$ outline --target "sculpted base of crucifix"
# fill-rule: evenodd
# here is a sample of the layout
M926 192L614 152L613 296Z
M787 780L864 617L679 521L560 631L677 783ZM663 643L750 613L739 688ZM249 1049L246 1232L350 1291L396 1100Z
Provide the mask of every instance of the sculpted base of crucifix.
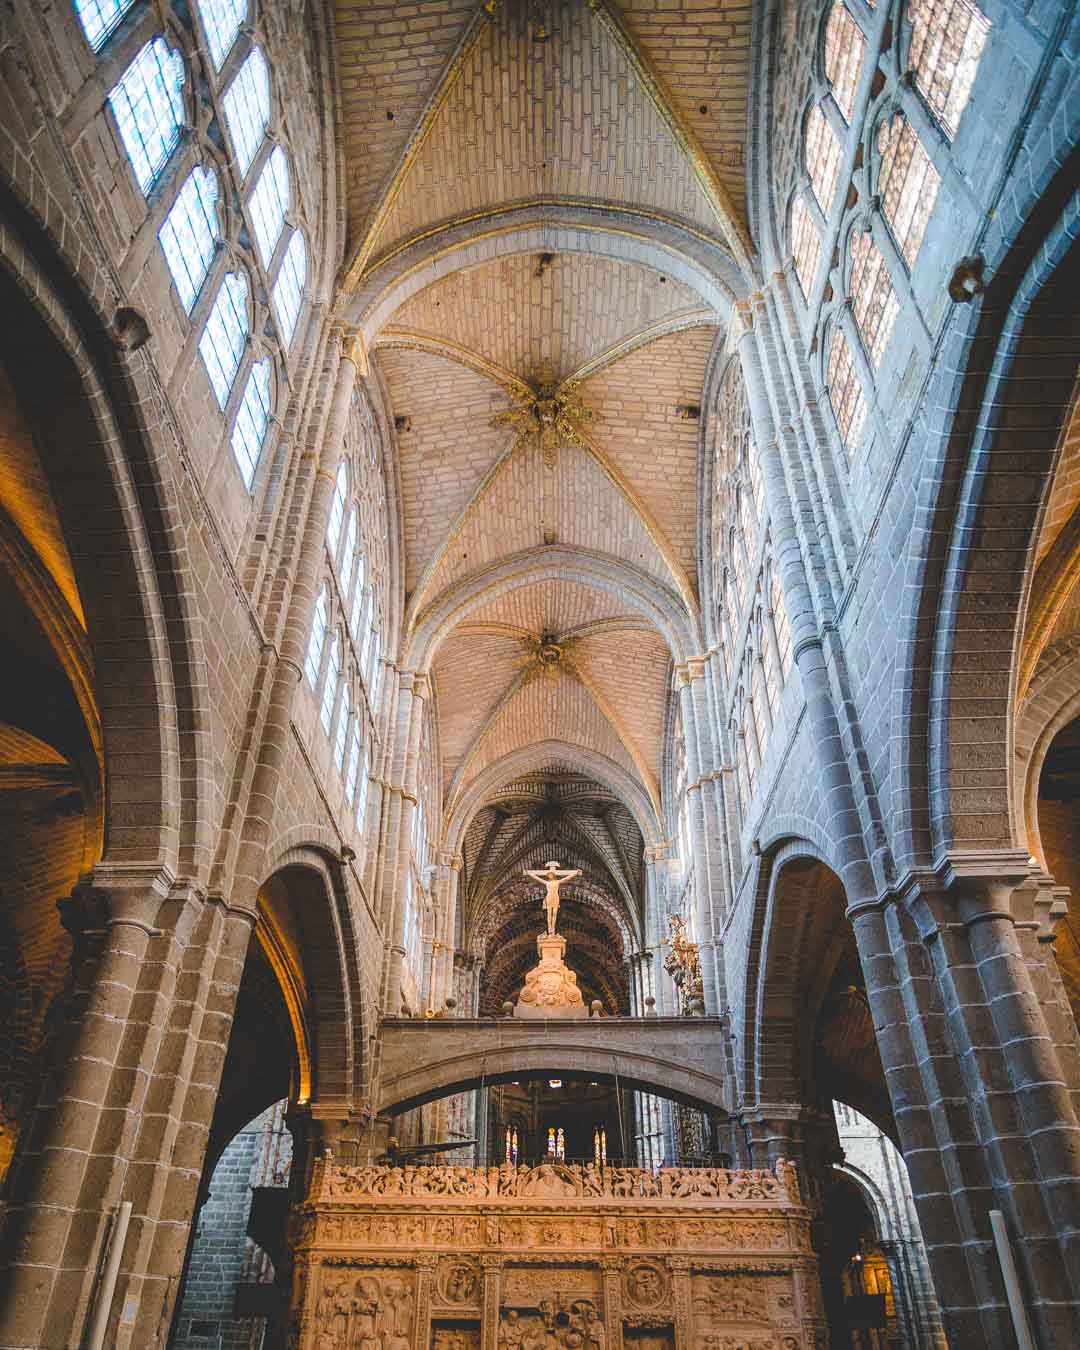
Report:
M546 885L546 889L543 904L547 918L547 931L549 936L554 936L556 932L556 920L560 904L559 889L562 884L571 879L582 875L581 869L560 869L557 861L548 861L544 871L524 871L524 875Z

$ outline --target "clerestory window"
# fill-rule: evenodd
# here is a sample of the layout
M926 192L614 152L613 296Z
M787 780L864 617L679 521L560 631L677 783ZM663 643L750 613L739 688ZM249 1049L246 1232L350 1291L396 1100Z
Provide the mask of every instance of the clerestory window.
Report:
M285 153L280 146L275 146L259 175L248 203L257 248L264 267L269 267L283 228L285 215L290 203L290 189L288 163Z
M955 137L963 111L968 102L990 26L989 22L972 0L909 0L906 15L912 29L908 60L917 87L950 139Z
M251 51L221 98L225 121L233 145L236 164L241 177L245 177L263 140L270 116L270 92L268 67L261 48L256 46Z
M323 651L329 624L329 600L328 589L324 582L316 603L305 661L305 674L313 691L317 686L322 660Z
M913 268L936 199L940 178L910 122L900 113L882 123L877 140L881 161L878 188L885 218L908 267Z
M218 194L218 178L212 170L196 166L184 182L159 232L159 241L180 300L188 313L193 307L212 263L220 235L220 226L216 205Z
M321 702L320 719L324 732L329 736L342 666L342 645L340 632L335 630L331 642L327 669Z
M162 37L155 37L141 49L109 94L108 101L140 188L144 194L148 193L179 142L184 120L182 89L186 77L181 55L170 51Z
M823 213L828 216L835 198L840 166L840 145L820 105L814 105L807 117L805 137L805 156L806 168L818 203Z
M830 340L827 376L829 397L842 440L849 453L855 448L862 430L866 414L865 396L854 363L849 345L838 324L834 324Z
M327 544L332 557L336 559L340 540L349 483L347 464L342 460L337 472L333 497L331 503L327 529Z
M796 274L804 296L808 299L820 263L821 245L816 224L804 197L800 193L793 205L791 215L791 242Z
M209 314L199 344L199 349L220 407L225 409L241 361L247 338L249 324L248 307L248 283L243 273L229 273L224 278Z
M302 305L307 268L306 244L302 232L297 228L292 234L273 287L273 301L281 330L282 341L286 347L291 344Z
M898 311L898 303L885 260L869 231L856 231L851 237L851 291L853 312L868 353L875 368L880 364L893 329Z
M846 122L850 124L866 46L865 36L842 1L838 0L832 6L826 28L825 43L825 70L836 102Z
M270 414L270 359L265 358L253 365L247 381L234 426L231 440L232 448L247 488L251 489L265 438Z
M249 0L200 0L198 8L211 59L215 70L220 70L233 45L248 11Z
M134 0L75 0L74 6L88 42L93 51L99 51L119 25L124 16L133 5Z

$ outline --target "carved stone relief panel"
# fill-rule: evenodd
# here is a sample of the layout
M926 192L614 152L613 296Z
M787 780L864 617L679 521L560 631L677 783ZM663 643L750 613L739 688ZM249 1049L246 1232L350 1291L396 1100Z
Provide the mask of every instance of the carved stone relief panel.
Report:
M432 1321L430 1341L430 1350L480 1350L481 1340L481 1332L479 1322L474 1322L437 1319Z
M323 1266L315 1305L314 1328L314 1350L413 1350L415 1273L407 1268L386 1270L363 1266L348 1268Z
M630 1311L646 1311L653 1312L669 1304L671 1292L669 1275L655 1262L639 1261L630 1265L625 1273L623 1283L624 1306Z
M479 1307L482 1291L482 1275L476 1263L468 1259L451 1259L443 1260L439 1269L436 1291L436 1296L440 1302L461 1307Z

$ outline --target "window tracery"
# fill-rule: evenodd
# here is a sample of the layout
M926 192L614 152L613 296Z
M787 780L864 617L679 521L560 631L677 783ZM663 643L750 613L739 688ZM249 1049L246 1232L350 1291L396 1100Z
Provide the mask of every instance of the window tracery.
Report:
M836 102L846 122L851 123L854 101L866 48L866 37L841 0L835 0L830 11L825 33L825 71Z
M978 7L969 0L909 0L905 16L912 27L908 63L917 87L949 138L955 137L962 114L968 102L991 25Z
M123 143L140 189L145 195L154 184L179 142L184 120L182 90L185 79L184 63L180 54L170 50L161 36L152 39L141 49L107 96Z
M329 625L329 592L325 582L320 590L314 612L305 663L305 672L312 690L317 688L322 662L323 650Z
M326 675L324 680L320 711L320 720L324 731L328 736L330 732L342 669L342 644L340 630L335 628L331 641Z
M881 158L878 183L884 217L909 268L913 267L937 196L940 178L911 123L900 112L883 122L879 130L877 143Z

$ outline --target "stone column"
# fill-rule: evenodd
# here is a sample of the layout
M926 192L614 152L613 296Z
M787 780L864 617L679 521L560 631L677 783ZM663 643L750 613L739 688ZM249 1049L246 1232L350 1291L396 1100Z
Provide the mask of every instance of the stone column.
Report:
M208 1135L253 917L174 883L166 868L102 863L95 869L93 885L79 888L64 908L64 922L78 934L80 986L72 1003L67 1032L12 1178L5 1236L9 1259L0 1296L0 1345L61 1350L84 1336L97 1291L97 1276L113 1215L123 1200L134 1205L105 1343L120 1350L154 1344L160 1327L168 1324L196 1199Z
M662 945L667 935L668 868L670 864L671 846L668 840L645 846L644 855L646 866L646 914L645 937L647 953L652 956L662 953ZM657 1014L673 1014L671 991L663 974L662 960L654 964L654 992Z
M489 1253L480 1256L483 1283L481 1313L481 1350L497 1350L499 1325L501 1294L501 1275L503 1260L501 1256Z
M432 1254L422 1254L416 1258L416 1271L415 1310L413 1334L413 1350L428 1350L431 1338L431 1299L436 1266L436 1257Z
M675 1350L693 1350L695 1343L693 1330L690 1267L689 1259L685 1257L667 1257L666 1265L671 1275L672 1285L672 1303L674 1315Z
M601 1257L602 1298L603 1302L602 1315L604 1320L607 1350L622 1350L623 1345L622 1324L622 1295L621 1280L625 1262L619 1255L612 1254Z

